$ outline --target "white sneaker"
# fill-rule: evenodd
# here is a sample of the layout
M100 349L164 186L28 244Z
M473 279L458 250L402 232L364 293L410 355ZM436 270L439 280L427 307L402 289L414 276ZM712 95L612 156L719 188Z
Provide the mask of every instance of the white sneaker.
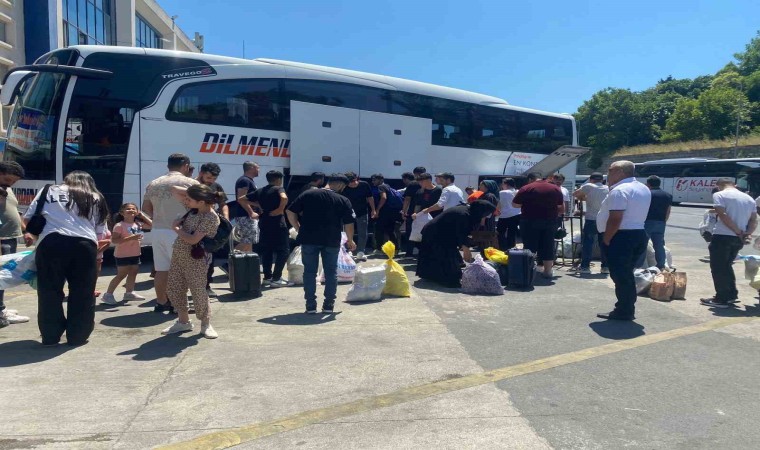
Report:
M146 297L140 295L133 292L126 292L123 297L123 301L136 300L146 300Z
M269 286L273 288L282 287L289 287L294 285L288 281L287 281L280 279L279 280L275 280L270 283Z
M367 258L364 252L358 252L356 258L356 260L361 261L366 261L367 259Z
M103 304L112 305L118 305L119 302L117 301L112 293L104 293L101 299L101 303Z
M605 267L602 267L600 273L603 274L610 274L610 272L609 268Z
M169 327L162 330L161 334L166 335L183 332L190 331L194 328L192 322L182 323L178 320Z
M9 324L13 324L24 323L29 322L30 318L26 316L22 316L18 314L16 310L11 310L5 309L0 317L1 317L8 321Z
M583 274L591 274L591 272L590 268L579 268L578 271L578 273Z
M205 338L210 339L214 339L218 338L218 334L213 328L210 324L209 325L203 326L201 328L201 333Z

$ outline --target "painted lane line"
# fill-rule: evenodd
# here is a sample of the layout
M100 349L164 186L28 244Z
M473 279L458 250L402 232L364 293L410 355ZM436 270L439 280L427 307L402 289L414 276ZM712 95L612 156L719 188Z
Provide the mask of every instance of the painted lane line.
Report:
M183 450L200 449L224 449L272 435L294 430L315 424L368 412L379 409L424 399L434 396L517 377L624 351L742 323L758 320L758 317L733 317L719 319L703 323L585 349L484 372L446 380L405 388L389 393L323 408L306 411L284 418L211 433L186 441L159 447L161 449Z

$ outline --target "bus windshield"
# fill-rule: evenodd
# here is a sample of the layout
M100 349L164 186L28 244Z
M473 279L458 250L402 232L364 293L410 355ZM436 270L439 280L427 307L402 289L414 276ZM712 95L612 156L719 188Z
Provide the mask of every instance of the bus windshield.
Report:
M8 128L8 139L5 152L4 159L16 161L23 165L28 178L40 180L55 180L55 136L68 75L53 73L39 73L26 81L18 98Z

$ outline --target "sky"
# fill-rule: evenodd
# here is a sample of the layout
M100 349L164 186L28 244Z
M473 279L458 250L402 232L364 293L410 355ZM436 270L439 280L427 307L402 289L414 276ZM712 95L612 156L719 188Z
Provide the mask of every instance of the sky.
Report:
M609 87L643 90L669 75L681 79L714 73L730 61L760 31L760 1L756 0L642 0L638 1L436 0L217 0L157 0L169 15L178 15L177 23L191 38L196 31L205 36L205 53L251 58L265 57L318 64L410 79L497 96L514 105L560 113L572 113L597 91Z

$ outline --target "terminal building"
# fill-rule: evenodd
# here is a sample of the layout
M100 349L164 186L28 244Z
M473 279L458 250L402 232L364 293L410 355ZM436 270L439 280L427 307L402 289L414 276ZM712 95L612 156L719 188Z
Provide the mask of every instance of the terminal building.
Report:
M73 45L108 45L171 49L200 53L203 49L203 37L196 33L192 40L177 25L178 16L165 12L155 0L0 0L0 81L12 67L31 64L40 56L52 50ZM1 132L4 136L10 113L10 108L0 108Z

